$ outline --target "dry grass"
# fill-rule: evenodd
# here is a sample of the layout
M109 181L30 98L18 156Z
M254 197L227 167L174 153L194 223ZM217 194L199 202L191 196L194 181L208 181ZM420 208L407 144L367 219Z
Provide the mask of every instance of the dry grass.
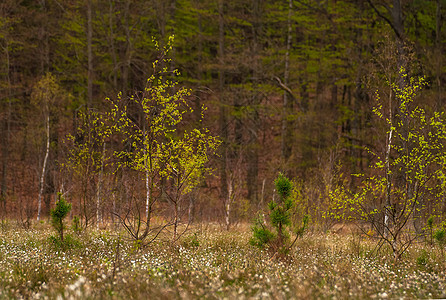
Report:
M362 236L350 234L308 234L293 247L290 257L284 260L272 259L270 254L250 246L248 242L251 234L247 225L226 233L217 226L201 226L192 229L176 247L163 243L154 243L142 250L137 250L132 242L120 237L117 233L104 231L94 232L77 237L77 242L69 251L58 250L47 240L52 231L41 226L38 230L5 230L0 232L0 298L97 299L105 298L110 299L192 299L196 298L217 299L300 299L331 298L344 299L393 298L433 298L446 297L445 260L438 248L422 244L414 245L400 263L394 265L391 254L385 250L375 251L375 241Z

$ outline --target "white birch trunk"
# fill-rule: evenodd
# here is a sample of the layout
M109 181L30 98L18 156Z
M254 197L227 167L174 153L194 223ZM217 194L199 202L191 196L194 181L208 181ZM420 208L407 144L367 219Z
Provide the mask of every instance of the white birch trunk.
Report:
M149 172L149 168L147 160L147 149L146 151L147 144L146 146L147 139L147 135L145 131L144 134L144 141L145 139L144 148L144 152L143 150L144 158L145 172L146 178L145 176L146 194L146 207L145 214L147 225L148 225L150 220L149 219L150 199L150 189Z
M97 191L97 196L96 194L97 199L96 208L96 226L98 230L99 228L99 223L103 222L100 214L100 202L102 185L103 175L104 160L106 145L104 141L103 145L101 163L101 167L99 175Z
M44 179L46 168L46 166L49 154L50 146L50 128L49 115L49 111L47 112L46 125L46 136L47 140L46 147L46 151L42 168L42 171L40 181L40 186L38 200L38 210L37 221L40 221L41 211L41 204L43 195L44 185Z
M384 221L384 227L385 235L387 236L389 229L389 224L391 204L391 182L390 159L390 155L392 143L393 130L392 109L392 91L390 91L389 100L389 117L390 129L388 135L387 147L386 154L385 162L386 170L386 184L387 182L386 191L386 200L384 214L385 212Z
M149 180L149 172L150 171L146 170L146 176L145 180L146 186L146 209L145 214L147 223L149 220L149 215L150 197Z
M229 230L230 228L230 220L231 204L233 197L233 183L231 179L228 183L228 196L226 201L225 210L225 217L226 229Z

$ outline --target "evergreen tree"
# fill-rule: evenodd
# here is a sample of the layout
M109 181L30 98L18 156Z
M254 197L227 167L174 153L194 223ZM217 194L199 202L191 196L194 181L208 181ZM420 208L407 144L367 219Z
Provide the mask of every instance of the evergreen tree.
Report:
M289 234L287 228L291 227L291 218L290 218L294 202L292 195L293 185L291 181L280 172L278 176L275 180L275 187L279 198L276 202L275 198L267 205L270 211L269 218L273 231L269 226L265 225L263 220L259 217L256 221L252 229L253 233L253 237L250 241L251 244L260 248L267 248L271 250L275 253L285 254L291 247ZM296 231L296 238L302 235L308 224L308 218L306 215L303 220L303 226Z
M59 193L59 198L54 209L51 210L51 224L58 234L61 242L63 243L64 241L64 230L65 226L63 221L66 216L67 216L71 209L71 204L66 202L65 198L60 194Z

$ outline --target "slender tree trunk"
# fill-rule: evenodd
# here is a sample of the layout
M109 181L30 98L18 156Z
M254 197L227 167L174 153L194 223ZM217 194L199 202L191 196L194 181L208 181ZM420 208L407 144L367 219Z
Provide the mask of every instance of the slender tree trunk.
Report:
M436 29L435 48L434 50L435 56L438 60L440 62L436 64L436 72L437 94L437 111L441 110L442 104L442 93L441 76L443 63L441 43L441 34L442 16L441 12L442 8L441 4L442 2L441 0L437 0L436 11ZM442 213L445 214L446 212L446 194L443 198L443 204ZM444 184L444 179L442 179L442 184Z
M126 1L125 5L124 14L124 22L126 41L126 47L124 60L122 70L122 89L123 96L126 96L128 91L129 73L130 66L132 58L132 47L130 31L129 16L130 2Z
M283 227L283 226L281 222L278 225L278 241L279 249L277 250L280 250L284 245Z
M92 106L93 96L93 64L92 41L92 37L93 33L92 26L92 0L87 0L87 56L88 62L87 85L87 107L91 107Z
M115 227L115 214L117 213L116 210L116 192L113 192L112 197L112 208L113 210L111 215L111 219L113 226L114 229Z
M173 202L174 206L174 229L173 242L176 243L178 236L177 231L178 233L178 227L180 219L180 211L181 197L181 178L179 174L176 179L176 189Z
M198 61L197 65L198 79L200 85L202 84L203 76L203 66L202 68L203 60L203 34L202 21L202 17L201 13L198 13L197 21L198 29ZM200 91L201 87L197 89L196 90L195 103L195 107L194 111L195 115L195 122L199 122L201 118L201 93ZM199 7L199 1L196 1L196 8L198 11Z
M391 217L391 213L393 210L391 203L391 189L392 185L391 180L392 180L392 176L390 168L390 156L392 144L393 132L393 122L392 101L393 93L391 89L389 97L389 123L390 129L388 133L387 146L385 160L386 182L386 196L384 212L384 235L388 237L389 229L389 225L390 227L389 221Z
M115 39L113 27L113 2L115 1L109 0L109 32L110 48L111 56L113 64L113 87L116 93L118 89L117 73L118 69L118 68L116 52Z
M292 115L293 104L289 96L287 91L284 91L283 99L282 118L282 139L281 143L282 157L283 163L285 166L288 160L291 155L292 149L292 123L290 119L291 113ZM287 24L288 29L287 34L287 41L285 57L284 84L287 87L289 83L289 60L291 48L292 40L292 19L293 1L289 0L289 4Z
M146 188L146 208L145 215L147 224L149 221L150 200L150 189L149 174L149 170L146 162L145 182ZM146 156L146 150L144 150L144 156Z
M442 0L437 0L436 13L436 29L435 48L434 52L438 62L436 65L436 72L437 94L437 106L441 109L442 105L441 78L441 74L442 70L443 60L441 52L441 34L442 16L441 11L442 9L441 4Z
M228 198L226 199L225 208L225 216L226 230L229 230L230 228L230 219L231 207L233 196L233 179L231 178L228 182Z
M50 56L49 35L49 28L48 23L49 19L45 18L43 21L43 27L42 25L40 29L42 32L42 37L44 42L41 51L43 52L42 55L43 56L41 60L41 74L44 75L48 70L50 63ZM41 3L42 9L47 15L48 11L46 4L46 1L42 1Z
M261 195L258 209L263 211L264 202L265 192L265 186L266 178L264 178L262 182L262 184Z
M176 201L174 204L174 226L173 239L173 243L176 243L177 238L178 222L178 214L179 216L178 208L178 204Z
M148 201L147 218L146 222L147 228L150 228L150 225L153 207L154 204L157 199L154 196L155 182L155 178L153 174L148 171L150 171L154 169L152 154L153 152L152 145L149 141L149 149L148 147L149 154L147 158L148 160L148 168L146 171L146 202L148 199ZM162 182L161 185L162 187Z
M40 186L38 198L38 208L37 221L40 221L41 213L42 200L44 188L44 182L45 174L50 147L50 128L49 111L49 107L47 107L47 109L46 114L47 112L46 121L46 151L43 163L41 176L40 181Z
M260 76L259 48L259 38L261 30L261 0L253 0L252 4L253 12L253 37L252 56L253 60L252 64L254 77L253 80L253 99L252 103L254 108L251 114L252 123L252 127L249 133L249 147L247 152L248 156L247 167L247 182L248 194L247 196L251 203L258 203L258 194L259 154L260 145L259 144L259 137L260 121L259 112L256 110L261 101L261 96L258 90L258 84Z
M438 47L440 43L441 38L441 34L442 16L441 12L442 8L441 5L442 1L441 0L437 0L436 3L436 30L435 45Z
M178 223L179 219L179 207L177 202L175 202L174 205L174 230L173 241L176 242L177 238Z
M152 159L152 154L151 143L146 141L148 138L146 128L144 123L144 137L145 141L143 155L144 153L145 176L146 197L146 201L145 214L147 228L150 228L151 212L152 208L153 200L151 199L152 195L153 179L150 175L150 171L153 170Z
M116 202L117 194L120 199L121 199L122 189L122 180L120 180L120 178L122 179L122 170L115 173L114 176L113 180L114 186L112 194L112 211L111 218L114 228L116 228L115 219L116 221L115 216L118 215L117 207Z
M104 160L106 147L106 143L104 141L103 144L102 155L101 162L101 166L98 180L97 193L96 198L97 196L96 211L96 221L97 229L99 229L99 225L102 221L101 215L100 212L100 205L102 193L103 178Z
M391 11L392 19L393 24L396 35L397 57L397 73L402 68L406 69L407 73L407 59L405 46L404 33L403 14L400 0L393 0L393 6ZM405 86L405 80L403 76L399 76L399 80L398 84L401 89Z
M51 194L56 190L54 187L54 179L52 175L51 177L51 157L49 156L47 164L48 166L47 168L45 182L46 182L44 191L43 196L43 200L45 205L45 209L42 209L41 213L41 217L46 216L50 219L51 201ZM56 198L53 199L57 199L57 196Z
M175 29L176 23L175 25L176 20L175 15L176 17L176 0L172 0L170 14L172 27L171 30L171 35L175 36ZM170 71L173 72L176 68L175 60L176 58L176 49L174 44L170 52L170 59L171 57L170 64ZM176 93L175 92L175 88L176 87L172 86L171 91L172 94Z
M396 42L397 52L397 62L398 72L403 69L405 74L409 73L408 66L408 62L407 51L405 43L403 17L403 13L400 0L393 0L392 15L392 19L395 30L397 34ZM421 224L422 208L424 206L423 199L420 199L419 203L417 203L412 213L412 224L415 230L416 234L422 234L421 229L423 225ZM412 150L412 145L408 142L410 129L409 120L405 114L402 121L402 134L404 138L402 141L402 146L408 155ZM412 183L410 182L408 177L410 170L405 169L401 175L402 179L400 185L405 185L405 191L406 197L405 202L408 203L412 197L413 189ZM409 84L401 73L398 79L398 85L401 90L404 89L407 84ZM395 207L392 208L392 212L396 217L397 212ZM394 238L394 243L397 243L400 237L396 236ZM395 225L399 224L401 220L394 220Z
M391 13L392 15L392 19L395 30L397 34L397 37L401 40L404 34L403 17L401 4L400 0L393 0L393 4Z
M158 29L161 37L165 37L166 33L166 13L164 5L167 1L168 0L155 0L155 9L157 17L156 20L158 25Z
M218 46L219 44L218 50L219 72L218 76L219 90L219 99L220 103L219 112L219 125L220 135L223 142L221 147L220 176L220 187L221 189L220 196L223 201L228 198L227 181L227 156L228 140L227 117L227 112L225 103L224 90L225 73L224 70L224 45L225 41L224 36L224 15L223 0L218 0L219 25Z
M85 228L89 227L88 226L89 218L88 212L87 203L90 203L89 191L90 175L90 171L89 173L90 168L90 164L88 161L87 164L86 169L83 175L83 197L80 201L80 210L83 215L85 223L84 224Z
M9 143L11 131L11 121L12 103L11 99L12 95L11 89L10 68L9 43L8 39L6 39L6 44L4 49L6 60L6 74L7 92L8 98L6 118L4 122L4 129L2 135L2 174L0 186L0 203L2 211L2 217L6 212L7 185L8 168L9 152Z
M192 224L192 223L194 220L195 201L195 192L193 192L191 196L190 194L189 200L188 213L188 224Z

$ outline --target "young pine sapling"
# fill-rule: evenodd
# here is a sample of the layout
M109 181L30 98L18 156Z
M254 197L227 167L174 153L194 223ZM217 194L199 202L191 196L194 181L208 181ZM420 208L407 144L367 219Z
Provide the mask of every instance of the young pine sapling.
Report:
M70 211L71 209L71 204L66 202L67 201L63 198L61 194L58 194L59 199L56 204L55 208L51 210L50 215L51 213L51 223L53 227L57 232L59 236L61 242L63 243L64 239L64 225L63 221L64 219Z
M253 233L253 236L250 241L251 244L260 248L269 248L275 252L286 253L294 243L294 241L290 246L289 239L289 235L286 229L292 225L290 216L294 203L292 196L293 184L287 177L280 173L275 181L276 190L279 196L278 201L272 200L268 205L270 212L269 219L274 230L269 229L261 218L257 219L255 224L252 229ZM305 215L302 227L297 230L296 234L296 238L302 235L308 224L309 217Z

